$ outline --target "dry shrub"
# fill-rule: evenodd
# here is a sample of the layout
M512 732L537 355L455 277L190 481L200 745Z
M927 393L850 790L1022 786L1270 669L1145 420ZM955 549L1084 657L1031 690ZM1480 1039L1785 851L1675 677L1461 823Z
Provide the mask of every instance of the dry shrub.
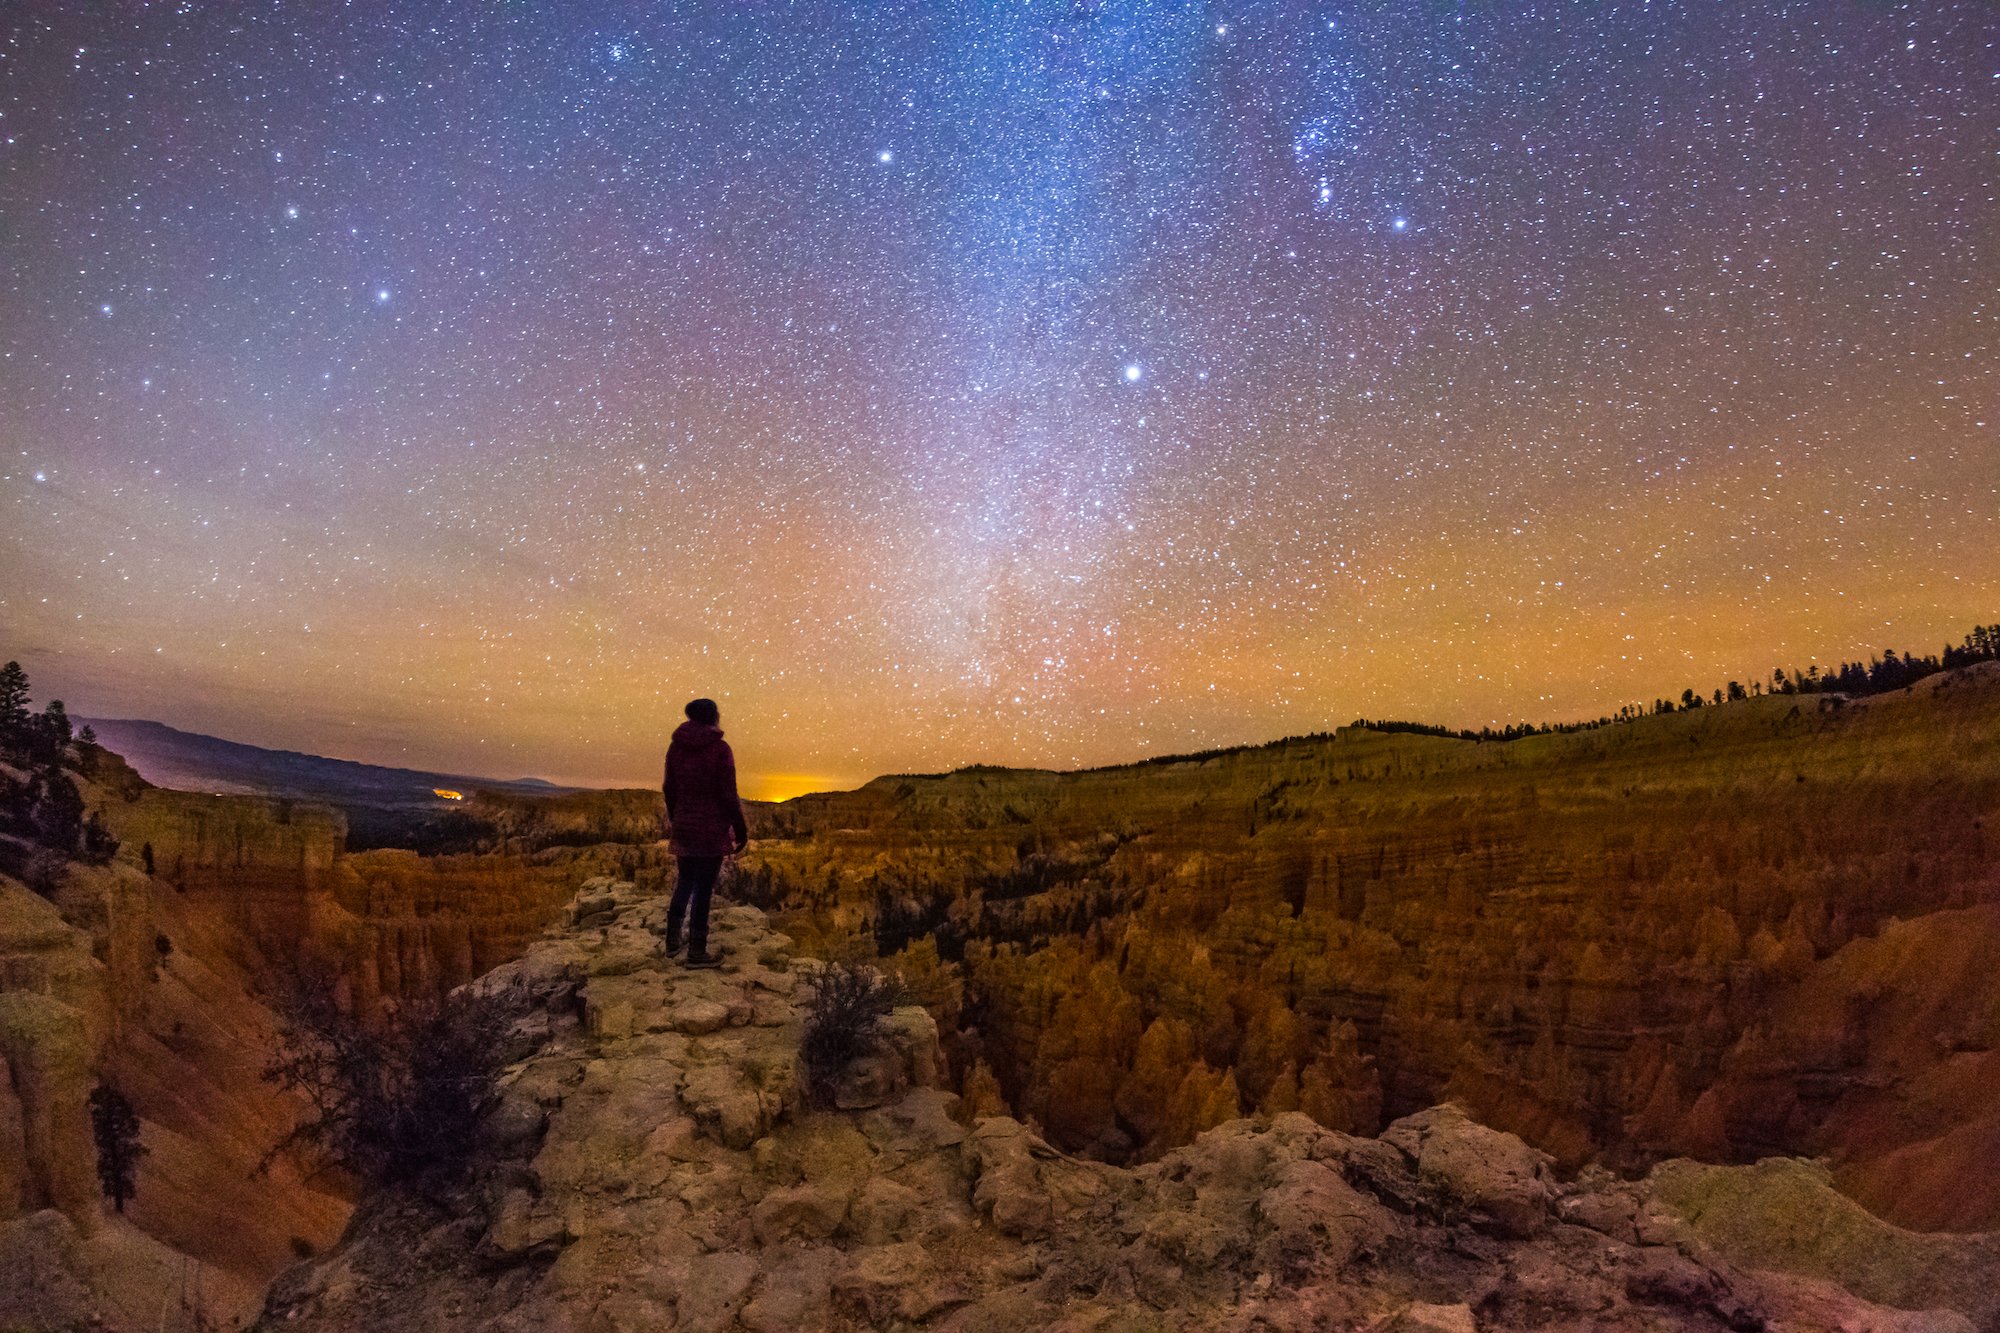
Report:
M901 981L871 969L831 963L821 969L805 1019L801 1049L808 1095L821 1106L832 1103L841 1073L854 1058L865 1053L883 1031L884 1021L897 1006L914 1002Z
M283 1045L265 1071L266 1079L305 1097L309 1114L268 1156L299 1146L371 1183L445 1181L457 1175L466 1164L508 1047L507 1032L525 1006L525 996L514 990L486 993L463 987L438 1000L410 1003L369 1022L343 1009L331 974L306 970L279 1004Z

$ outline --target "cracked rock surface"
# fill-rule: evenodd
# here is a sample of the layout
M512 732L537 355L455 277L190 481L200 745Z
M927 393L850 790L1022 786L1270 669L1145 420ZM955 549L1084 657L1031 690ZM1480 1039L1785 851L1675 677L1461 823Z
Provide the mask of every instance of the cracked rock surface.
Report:
M1777 1159L1748 1168L1669 1163L1637 1183L1598 1173L1564 1184L1543 1155L1445 1105L1399 1121L1373 1140L1330 1132L1299 1113L1225 1124L1156 1162L1130 1170L1067 1156L1009 1117L960 1123L955 1096L940 1088L936 1028L920 1009L899 1010L832 1111L807 1107L795 1056L814 971L754 908L719 908L711 937L726 961L718 971L688 971L660 955L657 930L666 905L619 881L586 883L567 925L475 985L519 985L536 1003L516 1030L529 1054L505 1070L469 1179L441 1197L391 1189L365 1202L341 1245L279 1278L262 1328L609 1333L644 1330L942 1330L1361 1329L1440 1333L1525 1329L1662 1330L1850 1330L1856 1333L1978 1333L2000 1327L2000 1237L1901 1232L1839 1197L1818 1167Z

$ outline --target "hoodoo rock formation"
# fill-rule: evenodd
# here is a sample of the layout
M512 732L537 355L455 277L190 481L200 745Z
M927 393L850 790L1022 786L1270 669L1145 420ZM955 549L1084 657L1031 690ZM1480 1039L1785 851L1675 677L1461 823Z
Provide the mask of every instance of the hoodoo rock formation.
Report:
M398 1190L367 1200L339 1247L290 1271L275 1285L261 1326L271 1330L723 1330L1366 1329L1468 1333L1482 1329L1874 1330L1888 1333L1968 1333L2000 1322L2000 1235L1915 1235L1877 1220L1836 1194L1822 1169L1788 1159L1732 1168L1669 1161L1634 1183L1595 1173L1564 1183L1548 1156L1445 1105L1399 1119L1376 1138L1334 1133L1298 1112L1231 1120L1137 1169L1074 1158L1006 1115L966 1120L958 1098L938 1087L936 1028L923 1009L903 1009L841 1080L834 1110L808 1106L797 1065L802 1011L820 972L749 907L718 913L721 972L687 972L660 958L656 932L665 902L622 882L586 884L570 925L478 983L483 992L533 996L468 1177L450 1192Z
M1768 696L1590 730L1491 743L1359 728L1237 751L1071 774L991 769L878 780L854 792L799 798L762 817L739 893L773 911L814 952L875 955L938 998L959 1090L995 1089L1064 1148L1115 1161L1142 1161L1178 1144L1215 1115L1175 1116L1175 1098L1278 1110L1314 1100L1334 1127L1366 1130L1449 1097L1552 1154L1566 1170L1596 1161L1629 1173L1671 1154L1745 1163L1772 1154L1826 1155L1842 1187L1907 1226L2000 1227L2000 903L2000 665L1988 662L1878 697Z
M1993 1329L2000 1191L2000 901L2000 665L1985 664L1870 698L1767 696L1581 732L1484 743L1361 727L1245 750L1073 774L973 769L752 809L754 844L721 897L767 910L803 955L880 964L923 1000L827 1112L804 1107L794 1066L800 1005L817 973L751 910L724 913L733 967L704 977L663 969L642 929L670 885L650 792L471 795L409 849L349 850L340 813L302 802L157 790L94 745L61 761L120 850L108 864L51 864L29 835L7 832L0 888L0 1325L194 1328L255 1309L273 1274L334 1242L353 1204L348 1183L265 1158L300 1110L260 1076L279 1042L274 1010L294 975L324 973L356 1016L514 977L540 993L469 1191L443 1212L414 1194L369 1198L342 1248L286 1278L272 1311L323 1327L368 1326L391 1292L443 1328L538 1312L552 1327L849 1325L1509 1328L1522 1326ZM131 1102L144 1155L123 1217L101 1198L87 1100L100 1085Z

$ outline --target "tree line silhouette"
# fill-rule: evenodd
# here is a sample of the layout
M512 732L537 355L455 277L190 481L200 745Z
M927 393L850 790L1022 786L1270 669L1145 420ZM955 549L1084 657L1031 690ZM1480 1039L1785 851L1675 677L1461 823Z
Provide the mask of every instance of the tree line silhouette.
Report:
M1814 663L1803 669L1773 668L1768 682L1731 680L1706 695L1692 688L1684 689L1678 699L1656 698L1651 705L1628 704L1612 715L1569 722L1517 723L1503 727L1451 728L1443 725L1391 719L1358 719L1351 725L1379 732L1413 734L1486 742L1506 742L1530 736L1574 733L1630 722L1644 716L1669 714L1769 695L1823 694L1853 698L1893 692L1941 672L2000 659L2000 624L1977 626L1956 645L1946 645L1939 654L1921 655L1888 649L1866 662L1848 661L1826 670Z
M61 700L50 702L40 713L32 712L29 679L17 661L0 666L0 867L45 893L53 890L64 863L74 858L102 865L114 856L119 845L93 812L86 813L85 802L68 770L83 771L99 754L93 732L87 725L77 734Z

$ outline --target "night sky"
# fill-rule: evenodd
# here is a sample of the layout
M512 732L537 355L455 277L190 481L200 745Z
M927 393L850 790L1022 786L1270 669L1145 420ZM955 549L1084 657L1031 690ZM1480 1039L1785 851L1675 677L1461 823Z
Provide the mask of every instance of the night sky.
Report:
M656 780L658 751L688 696L719 698L750 790L764 794L978 761L1073 766L1322 729L1364 714L1463 724L1578 717L1811 660L1938 644L2000 611L2000 425L1994 335L2000 275L2000 7L1989 3L1169 4L14 3L0 7L0 651L85 715L149 717L246 741L383 762L598 782Z

